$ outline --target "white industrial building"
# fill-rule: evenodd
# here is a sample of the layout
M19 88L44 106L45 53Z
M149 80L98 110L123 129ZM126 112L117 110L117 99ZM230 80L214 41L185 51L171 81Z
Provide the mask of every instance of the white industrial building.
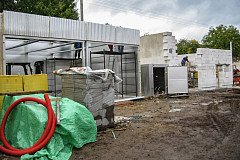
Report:
M41 70L42 73L47 73L49 78L49 89L54 92L56 96L60 95L61 87L61 81L59 77L53 75L52 71L57 69L66 68L73 66L88 66L94 69L112 69L123 81L115 87L116 94L124 98L124 96L131 97L135 97L139 95L140 91L139 79L140 75L137 58L138 54L138 49L140 41L140 31L138 30L108 25L99 24L75 20L30 14L7 11L3 11L0 15L0 74L4 74L8 73L8 69L12 69L10 74L24 74L20 67L16 66L12 67L8 67L9 64L13 65L17 62L22 64L29 63L34 74L36 70L36 61L40 64L44 64ZM81 55L77 60L74 56L75 51L81 49ZM79 42L83 45L78 49L74 48L74 43ZM123 51L119 52L118 46L124 47ZM109 45L113 45L113 50L109 51Z

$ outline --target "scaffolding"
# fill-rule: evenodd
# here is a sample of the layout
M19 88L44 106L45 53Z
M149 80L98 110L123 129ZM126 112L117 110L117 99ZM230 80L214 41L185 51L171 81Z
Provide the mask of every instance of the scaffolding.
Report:
M52 91L53 95L56 96L61 96L62 88L61 81L61 77L57 76L52 72L55 70L65 68L69 68L75 66L81 66L82 62L82 59L66 58L50 58L45 60L45 73L48 74L49 90Z
M106 69L110 69L114 71L122 80L121 84L116 86L115 89L115 94L116 96L121 95L122 98L128 98L132 96L136 96L136 98L138 94L137 79L137 57L136 52L123 52L103 51L100 51L96 52L90 52L90 66L93 70L101 68Z

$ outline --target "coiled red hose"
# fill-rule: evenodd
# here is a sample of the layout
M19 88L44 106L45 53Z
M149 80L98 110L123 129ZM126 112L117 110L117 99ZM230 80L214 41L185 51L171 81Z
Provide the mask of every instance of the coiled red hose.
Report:
M56 120L51 104L51 103L47 93L44 95L45 101L44 100L32 97L25 97L18 100L11 104L9 108L7 110L2 121L1 127L0 130L0 137L5 147L1 146L0 147L0 151L5 153L9 155L16 156L20 156L26 154L32 154L44 147L49 141L53 135L55 131L56 125ZM15 107L22 102L26 102L24 101L33 101L43 105L43 106L47 108L48 112L48 121L45 129L42 135L38 141L31 147L24 149L21 150L13 147L10 145L5 136L5 128L7 120L7 119L9 115L13 109Z

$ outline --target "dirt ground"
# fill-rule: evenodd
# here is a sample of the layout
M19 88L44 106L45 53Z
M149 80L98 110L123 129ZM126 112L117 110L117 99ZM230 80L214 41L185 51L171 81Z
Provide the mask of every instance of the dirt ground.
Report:
M126 160L130 159L141 160L225 160L240 160L240 94L236 94L223 91L215 92L201 92L191 93L188 98L168 98L161 96L135 101L118 103L115 107L115 113L117 122L116 127L98 133L97 142L85 145L82 149L74 149L71 160Z
M99 133L96 143L89 144L80 149L75 149L70 160L101 160L120 160L124 159L161 160L216 160L240 160L240 121L239 116L240 114L239 95L226 92L202 92L190 94L189 98L165 98L161 96L138 101L121 103L117 104L115 110L116 119L118 123L115 128Z

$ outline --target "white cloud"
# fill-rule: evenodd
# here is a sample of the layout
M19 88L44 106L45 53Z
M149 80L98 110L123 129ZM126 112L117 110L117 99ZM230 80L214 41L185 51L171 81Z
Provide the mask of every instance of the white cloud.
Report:
M173 34L178 40L183 38L192 39L196 39L200 41L204 35L206 35L211 25L202 25L199 21L200 19L202 23L201 17L205 18L206 15L203 15L202 10L203 7L209 7L210 5L209 1L203 1L202 3L194 4L199 6L197 7L191 7L191 4L186 8L182 8L178 4L177 6L178 0L166 1L161 1L161 7L165 8L169 5L169 12L166 8L164 13L159 13L156 10L159 0L154 3L148 3L148 6L144 6L145 1L141 1L142 4L139 4L138 8L134 8L137 10L143 5L145 10L151 10L153 7L153 12L147 12L144 16L144 12L140 12L135 11L133 12L132 8L116 8L116 2L115 4L115 8L112 6L101 5L101 3L96 3L96 0L84 0L84 20L86 21L104 24L108 23L115 26L122 26L122 27L138 29L141 31L141 35L147 33L151 34L156 33L168 31L173 32ZM137 1L130 1L131 3L129 5ZM208 20L211 15L208 15ZM124 6L127 7L126 3ZM156 3L156 6L153 5Z

